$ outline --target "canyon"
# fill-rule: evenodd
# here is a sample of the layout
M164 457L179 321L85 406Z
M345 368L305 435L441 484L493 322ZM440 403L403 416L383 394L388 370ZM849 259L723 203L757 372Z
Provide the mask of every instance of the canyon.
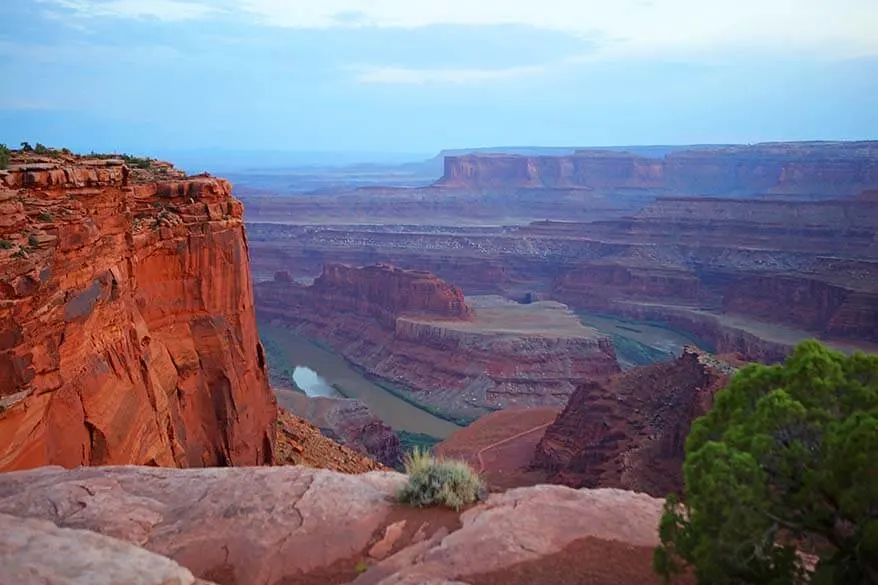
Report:
M578 311L658 324L687 334L709 351L742 353L748 360L779 361L797 341L816 336L838 349L875 351L878 341L878 202L875 197L878 148L875 143L791 143L676 151L657 159L626 154L582 151L566 158L472 154L448 158L444 175L431 187L385 191L374 187L329 195L247 200L254 279L270 281L277 270L289 271L292 280L307 282L332 262L359 266L382 262L430 272L460 287L466 296L498 295L517 300L557 300Z
M276 403L268 385L263 352L257 335L242 204L232 196L229 182L208 176L187 177L169 164L153 161L148 168L129 167L116 157L42 156L17 151L0 181L0 471L50 465L63 466L133 464L178 467L270 464L274 458Z
M552 300L521 304L498 297L484 296L465 298L461 290L424 271L406 270L387 265L375 265L359 268L331 263L311 285L296 284L287 272L279 271L271 281L258 282L255 287L259 319L289 328L295 333L328 345L371 377L392 386L399 393L454 420L474 419L489 411L512 406L562 405L580 382L616 373L619 369L610 339L585 326L563 305Z

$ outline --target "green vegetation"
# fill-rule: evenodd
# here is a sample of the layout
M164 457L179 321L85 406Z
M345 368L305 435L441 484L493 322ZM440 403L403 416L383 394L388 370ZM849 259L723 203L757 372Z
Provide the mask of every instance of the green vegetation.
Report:
M29 143L25 141L20 143L21 150L25 152L33 152L33 148Z
M402 452L407 453L412 452L417 449L426 452L432 452L433 447L442 441L441 439L422 433L416 433L398 430L400 431L395 431L400 441Z
M419 507L432 506L444 506L457 510L478 500L483 484L477 472L464 462L453 460L444 460L418 448L405 458L405 470L408 475L408 482L401 487L397 495L398 501Z
M718 393L713 409L694 423L686 444L684 503L669 497L660 526L661 543L654 554L654 568L668 579L688 566L693 568L699 584L717 585L751 583L784 585L802 582L803 568L797 556L797 550L820 558L810 583L830 585L878 583L878 356L857 354L847 357L812 340L801 343L783 365L751 365L739 371L726 389Z
M52 217L50 213L43 211L38 215L38 219L41 221L47 222L52 221Z
M11 150L4 144L0 144L0 170L4 170L8 168L9 163L11 156Z
M28 237L28 245L32 248L34 248L38 247L39 243L35 235L31 233Z
M121 159L130 167L134 167L142 169L150 169L156 160L148 157L139 157L123 153L98 153L93 151L88 154L89 158L104 159Z
M141 157L132 156L132 155L123 154L119 157L129 166L138 168L143 169L149 169L153 166L154 159Z
M364 559L360 559L355 566L355 570L357 574L361 574L365 572L370 568L370 564Z
M2 249L6 250L10 249L14 246L13 245L10 241L4 240L0 240L0 249Z

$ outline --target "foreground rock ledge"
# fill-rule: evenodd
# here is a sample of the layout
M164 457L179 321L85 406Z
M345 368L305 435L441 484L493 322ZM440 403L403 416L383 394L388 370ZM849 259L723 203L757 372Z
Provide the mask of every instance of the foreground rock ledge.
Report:
M615 489L581 490L546 485L510 490L466 511L449 526L446 513L395 506L391 497L405 477L397 473L375 472L356 476L299 467L174 469L126 466L67 470L55 466L0 475L0 514L51 521L61 527L89 530L132 543L176 561L199 578L238 585L306 583L316 575L325 575L325 583L390 584L456 581L479 584L478 576L501 572L519 563L538 561L586 538L642 561L657 542L656 530L663 500ZM376 548L388 549L380 562L368 553ZM24 555L21 562L39 562L38 557ZM657 582L648 574L642 582ZM447 521L435 522L444 513Z

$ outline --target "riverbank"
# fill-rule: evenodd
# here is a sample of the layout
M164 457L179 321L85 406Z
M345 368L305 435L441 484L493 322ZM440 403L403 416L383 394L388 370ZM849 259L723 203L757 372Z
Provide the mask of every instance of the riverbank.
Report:
M375 415L395 430L427 435L441 439L446 438L462 427L415 404L413 399L399 395L385 386L367 378L343 357L332 351L296 334L288 329L260 321L258 325L260 335L266 348L269 370L280 374L279 382L285 382L285 374L289 373L288 382L284 387L292 390L292 374L297 366L307 367L315 372L346 397L357 398L366 404Z

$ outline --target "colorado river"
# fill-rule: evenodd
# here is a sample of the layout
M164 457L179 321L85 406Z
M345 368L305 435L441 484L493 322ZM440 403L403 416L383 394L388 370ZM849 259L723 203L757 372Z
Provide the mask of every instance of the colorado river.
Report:
M296 366L292 378L296 385L301 389L310 397L338 397L341 395L327 381L310 368L302 366Z
M279 346L288 365L295 368L293 375L298 386L309 394L336 389L348 397L362 400L375 415L396 430L427 434L437 438L445 438L462 427L437 417L409 403L367 379L353 368L343 357L319 346L284 328L259 322L260 335Z

